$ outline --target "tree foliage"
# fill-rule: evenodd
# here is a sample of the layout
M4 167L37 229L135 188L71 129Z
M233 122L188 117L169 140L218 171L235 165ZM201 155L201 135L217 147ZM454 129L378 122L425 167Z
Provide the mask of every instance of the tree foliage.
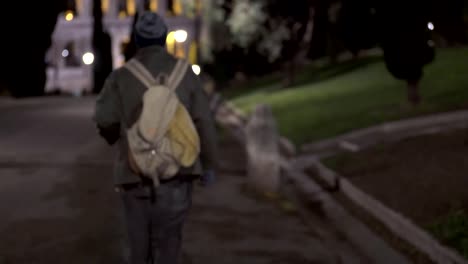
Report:
M245 48L252 45L271 62L278 60L290 60L293 53L289 48L302 41L309 17L309 9L310 3L306 0L299 0L292 4L290 2L277 0L238 0L233 2L233 7L227 22L235 44Z
M377 44L377 27L376 8L370 0L352 1L354 0L343 0L338 19L339 34L346 48L355 55L358 55L359 51L369 49L375 47Z
M379 41L384 53L384 57L387 68L392 75L398 79L405 80L408 84L408 98L413 104L417 104L420 100L418 83L423 76L423 67L433 61L435 57L435 49L430 30L428 28L428 22L430 21L427 10L416 3L398 0L379 3L377 10L379 21L379 28L381 33L379 36Z

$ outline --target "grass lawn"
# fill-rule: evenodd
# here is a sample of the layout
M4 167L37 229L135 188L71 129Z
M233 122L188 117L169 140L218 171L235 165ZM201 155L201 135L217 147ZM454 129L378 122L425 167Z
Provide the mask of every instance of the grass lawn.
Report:
M289 89L281 89L277 77L272 77L259 80L255 83L225 94L236 105L248 114L258 103L266 103L271 105L279 125L281 134L292 139L296 145L307 143L341 134L349 131L374 125L382 122L437 112L468 108L468 48L437 50L436 60L425 68L425 73L421 88L424 102L416 108L409 107L406 102L406 86L404 82L395 79L389 74L382 60L368 59L317 69L307 68L298 75L299 84Z
M377 146L353 154L349 153L326 159L325 164L339 173L365 192L376 198L389 207L401 213L409 218L414 222L431 233L443 243L458 250L464 256L468 259L468 193L465 188L468 184L468 130L464 129L440 134L419 136L402 141L395 144Z

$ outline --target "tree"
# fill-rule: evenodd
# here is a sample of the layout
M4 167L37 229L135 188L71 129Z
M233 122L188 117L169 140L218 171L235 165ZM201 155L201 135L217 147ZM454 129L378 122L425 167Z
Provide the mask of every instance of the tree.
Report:
M8 89L14 97L20 97L39 96L44 94L46 78L46 70L45 55L47 50L51 44L51 35L54 30L58 15L66 8L65 1L61 0L51 0L46 3L43 1L29 1L25 3L22 1L6 1L2 2L2 9L6 12L19 12L18 16L1 16L0 21L2 27L2 34L4 37L1 42L2 58L2 62L6 66L0 80ZM28 23L34 23L34 27L24 27L15 20L19 15L23 18L27 18ZM34 36L30 33L34 32Z
M282 0L276 0L272 1L268 1L267 9L269 14L269 30L272 32L269 38L264 39L264 43L279 41L278 39L271 40L271 36L276 34L285 35L286 29L289 29L288 38L284 38L282 42L281 56L277 59L285 63L285 68L286 76L284 80L284 86L289 87L295 84L295 77L299 61L307 55L307 49L310 44L310 34L306 34L309 26L311 31L312 23L312 7L310 1L306 0L296 0L292 6L292 4ZM280 25L283 27L277 28L275 25ZM266 50L271 52L271 48Z
M375 47L377 44L377 39L376 32L377 34L376 21L376 9L370 0L343 0L338 19L339 36L340 36L346 49L348 49L356 58L360 51L369 49Z
M95 59L93 67L94 79L93 93L99 93L101 90L107 77L111 72L113 68L112 61L112 54L111 39L108 33L104 31L102 21L103 16L101 6L101 0L94 0L93 3L93 15L94 19L93 34L92 42Z
M407 96L410 103L416 105L421 101L421 97L419 89L419 83L423 75L423 67L433 61L435 56L435 48L427 24L429 20L427 16L427 11L415 3L392 0L388 0L384 2L381 2L377 9L377 13L379 21L379 41L384 53L384 59L388 70L395 78L407 81Z
M329 20L328 10L331 4L329 0L323 0L319 1L315 1L313 4L313 8L314 12L313 17L313 33L307 55L309 59L317 59L323 57L327 55L327 50L328 40L327 35L330 29Z
M135 41L135 25L138 19L139 15L139 14L137 11L134 16L133 21L130 32L131 32L130 39L129 43L125 46L124 51L125 62L126 61L128 61L136 54L137 48Z
M225 0L221 1L215 0L206 0L203 11L204 21L202 32L206 38L201 38L201 53L204 65L204 70L216 78L219 89L229 86L229 82L239 73L258 76L263 74L270 73L275 66L274 63L270 63L264 54L260 54L256 46L252 43L243 43L242 38L243 34L249 34L250 24L236 26L237 21L233 20L231 15L236 7L235 2L230 0ZM246 20L238 20L242 23L250 21L251 17ZM232 30L237 30L238 27L240 31L233 34ZM236 12L236 16L242 14Z
M297 0L292 4L285 1L277 0L237 0L232 3L232 10L228 16L227 23L231 33L233 42L246 50L251 50L252 46L261 54L267 57L270 63L280 61L286 66L285 86L289 86L293 84L298 55L303 51L302 43L305 38L306 29L310 21L310 2L307 0Z

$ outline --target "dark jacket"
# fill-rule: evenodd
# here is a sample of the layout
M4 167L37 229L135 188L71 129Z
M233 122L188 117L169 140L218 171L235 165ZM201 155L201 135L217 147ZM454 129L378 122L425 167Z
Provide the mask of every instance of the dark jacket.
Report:
M141 83L126 69L122 67L112 72L107 79L102 90L97 99L95 109L94 120L101 134L110 145L118 143L118 153L115 164L115 184L122 184L139 182L141 178L131 172L128 162L128 144L126 138L126 130L136 122L141 111L142 96L146 90L145 86ZM200 137L201 149L200 157L191 168L181 168L180 174L200 175L205 170L214 170L215 163L217 139L213 116L210 111L208 98L198 78L189 67L185 76L176 91L177 95L192 117ZM155 77L162 72L170 74L177 61L172 55L168 54L164 48L159 46L151 46L139 50L135 56Z

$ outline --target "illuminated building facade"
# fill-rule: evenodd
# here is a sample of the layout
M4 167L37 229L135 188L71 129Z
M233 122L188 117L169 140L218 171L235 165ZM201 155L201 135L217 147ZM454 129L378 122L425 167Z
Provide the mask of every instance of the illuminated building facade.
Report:
M47 69L47 75L46 92L56 90L77 95L92 91L93 77L92 65L93 61L92 39L93 29L93 0L69 0L67 10L59 15L52 39L52 44L46 55ZM131 29L135 13L145 10L151 10L157 12L165 19L170 31L167 40L167 48L170 53L187 59L193 64L197 64L198 58L198 43L200 16L201 9L200 0L193 1L191 6L186 5L188 1L178 0L102 0L103 23L104 29L111 37L112 47L113 68L119 68L124 62L124 48L130 39Z

